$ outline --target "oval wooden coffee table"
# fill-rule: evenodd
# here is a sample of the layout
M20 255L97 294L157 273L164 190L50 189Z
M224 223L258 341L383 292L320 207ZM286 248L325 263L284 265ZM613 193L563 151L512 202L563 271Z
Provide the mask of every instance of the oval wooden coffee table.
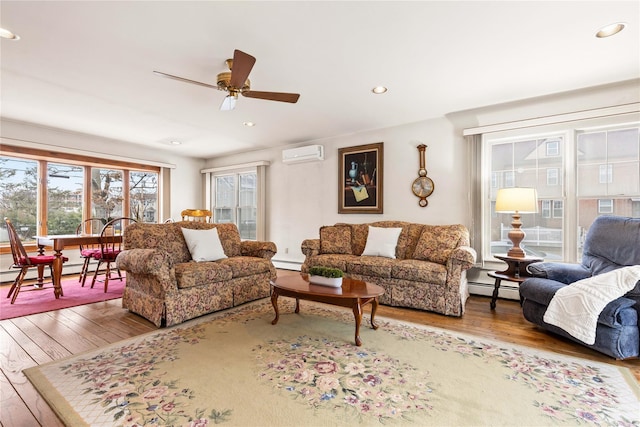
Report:
M275 311L275 318L272 322L273 326L278 323L279 313L277 302L279 296L291 297L296 299L295 313L299 313L299 299L307 300L351 308L355 318L355 342L357 346L361 346L362 342L359 334L364 305L371 303L371 325L374 330L379 328L374 319L378 304L378 297L384 293L384 289L377 285L359 280L343 278L343 283L341 288L311 284L308 280L308 275L301 274L281 277L271 282L272 290L271 301Z

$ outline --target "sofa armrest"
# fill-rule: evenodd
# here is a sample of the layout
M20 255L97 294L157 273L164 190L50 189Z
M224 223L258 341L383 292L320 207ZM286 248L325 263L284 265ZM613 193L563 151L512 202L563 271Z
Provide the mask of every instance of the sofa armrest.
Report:
M553 280L537 277L533 277L525 279L519 286L519 293L522 300L527 299L542 305L547 306L557 291L568 284Z
M241 252L242 256L247 256L263 258L269 260L277 253L277 248L274 242L254 241L241 241Z
M452 251L450 258L452 262L460 265L462 270L467 270L474 266L476 262L477 256L476 251L472 248L468 246L459 246Z
M541 262L528 265L527 269L532 277L536 277L549 279L566 284L570 284L576 281L590 277L591 277L591 272L580 264L568 263L546 262Z
M301 250L303 254L307 257L319 255L320 251L320 239L304 239L301 245Z
M598 323L612 328L616 328L622 326L638 326L638 313L634 307L636 301L632 299L624 297L619 297L606 305L598 317ZM529 300L547 308L557 291L569 285L549 279L535 277L527 279L519 285L519 292L522 300Z
M129 249L121 252L116 259L116 264L118 269L137 274L155 274L164 267L171 269L173 266L173 261L171 257L167 252L155 249Z
M174 262L170 254L165 251L157 249L127 249L119 254L116 259L116 264L119 269L127 272L127 288L134 289L147 295L152 298L156 298L162 300L178 292L177 284L175 273Z

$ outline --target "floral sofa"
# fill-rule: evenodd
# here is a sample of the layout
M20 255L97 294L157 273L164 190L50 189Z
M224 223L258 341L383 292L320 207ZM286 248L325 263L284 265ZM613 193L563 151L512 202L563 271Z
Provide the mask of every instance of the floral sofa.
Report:
M382 304L427 310L453 316L461 316L464 312L465 303L469 295L466 271L474 265L476 260L476 253L469 245L469 232L463 225L428 225L398 221L383 221L367 224L349 224L339 223L332 226L324 226L319 229L320 239L305 239L300 247L306 258L300 270L306 274L309 268L315 266L324 266L338 268L344 271L346 276L376 284L384 288L385 292L379 300ZM363 255L367 244L370 227L401 229L395 248L395 254L391 253L388 257Z
M126 228L124 235L124 251L119 254L116 260L118 268L127 272L122 306L146 318L158 326L170 326L205 314L269 296L270 292L270 280L276 279L276 270L271 261L277 250L273 242L241 241L237 227L233 224L217 224L187 221L160 224L135 223ZM216 228L225 258L214 261L194 262L181 228L204 230Z

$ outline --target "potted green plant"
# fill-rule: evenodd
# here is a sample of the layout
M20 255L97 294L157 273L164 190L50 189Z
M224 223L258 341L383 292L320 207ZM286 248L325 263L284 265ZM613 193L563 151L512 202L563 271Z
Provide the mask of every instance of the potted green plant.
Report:
M315 284L334 287L341 287L344 274L342 270L335 268L320 266L315 266L310 268L309 269L309 279L310 283Z

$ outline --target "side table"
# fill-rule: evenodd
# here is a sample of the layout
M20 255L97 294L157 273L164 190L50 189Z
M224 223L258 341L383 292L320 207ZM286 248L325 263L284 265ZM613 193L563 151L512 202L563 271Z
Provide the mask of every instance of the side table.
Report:
M530 264L543 261L543 258L529 257L510 257L506 255L494 255L494 257L507 263L507 269L503 271L493 271L488 273L489 276L495 279L495 284L490 307L493 311L496 306L496 302L502 279L513 282L521 283L530 276L527 270L527 266Z

